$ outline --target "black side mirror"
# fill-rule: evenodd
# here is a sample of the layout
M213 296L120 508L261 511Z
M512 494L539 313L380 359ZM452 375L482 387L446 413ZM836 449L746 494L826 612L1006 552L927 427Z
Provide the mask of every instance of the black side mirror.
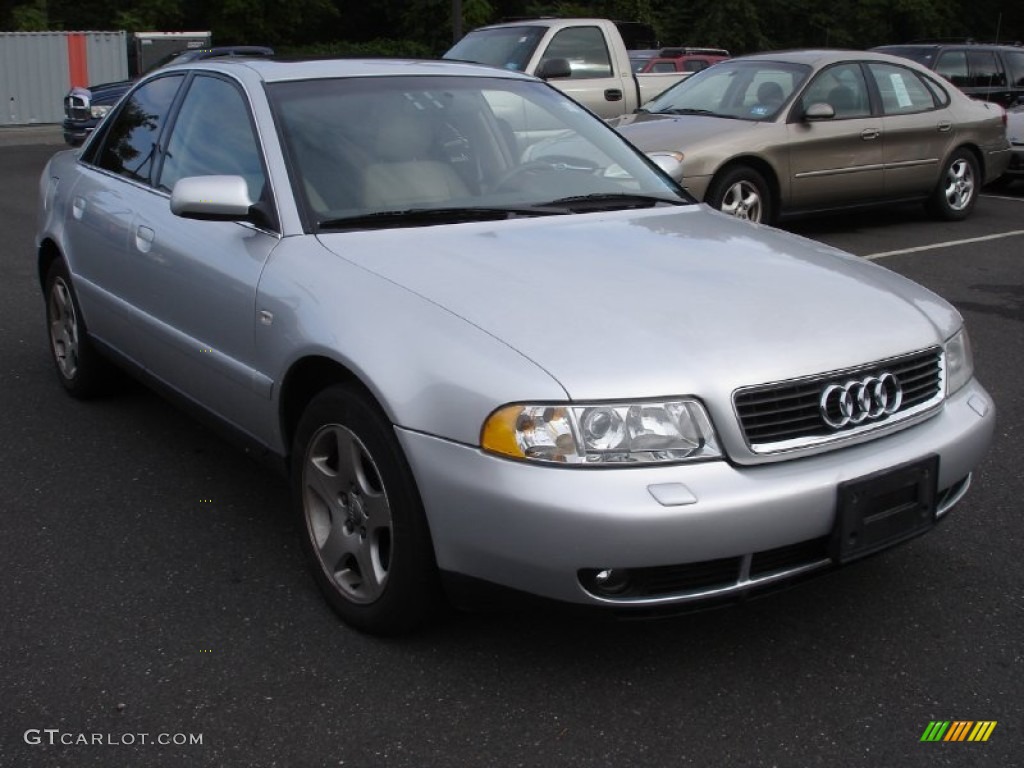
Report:
M569 61L563 58L550 58L542 61L538 67L535 75L543 80L568 78L572 76L572 70Z

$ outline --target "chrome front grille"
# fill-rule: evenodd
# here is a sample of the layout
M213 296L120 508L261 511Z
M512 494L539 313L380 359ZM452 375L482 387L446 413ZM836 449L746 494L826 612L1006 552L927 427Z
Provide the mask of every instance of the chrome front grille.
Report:
M810 447L891 425L928 410L941 402L943 395L943 362L941 348L935 348L862 366L789 381L742 388L733 394L734 407L748 446L756 453L766 453ZM837 426L837 422L843 420L834 407L823 407L823 397L830 386L842 388L865 381L877 381L890 373L898 383L902 396L897 406L893 407L894 397L888 400L892 413L884 412Z

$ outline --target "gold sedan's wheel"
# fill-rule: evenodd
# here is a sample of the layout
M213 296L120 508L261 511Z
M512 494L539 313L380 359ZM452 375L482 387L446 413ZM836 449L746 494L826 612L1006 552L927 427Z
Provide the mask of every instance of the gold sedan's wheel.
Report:
M970 214L977 201L981 180L977 159L971 151L964 149L959 149L952 154L945 164L942 174L929 202L929 208L939 218L951 221L962 220Z
M731 216L756 223L771 223L774 219L775 213L770 188L762 175L751 167L737 166L720 173L713 181L706 198L711 206Z

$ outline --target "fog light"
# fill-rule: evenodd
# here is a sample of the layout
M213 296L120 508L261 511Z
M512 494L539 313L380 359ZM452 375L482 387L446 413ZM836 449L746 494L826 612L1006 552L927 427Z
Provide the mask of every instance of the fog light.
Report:
M589 578L584 578L585 583L595 592L605 595L619 595L627 591L630 585L630 572L626 569L602 569L586 573Z

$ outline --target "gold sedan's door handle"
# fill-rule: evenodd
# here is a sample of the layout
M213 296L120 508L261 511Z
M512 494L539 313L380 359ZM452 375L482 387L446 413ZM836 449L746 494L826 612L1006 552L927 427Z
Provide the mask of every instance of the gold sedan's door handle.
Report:
M950 131L952 127L952 121L941 121L937 127L939 132L945 133Z
M879 129L871 128L865 128L861 133L862 139L867 140L872 140L877 138L881 135L881 131Z

